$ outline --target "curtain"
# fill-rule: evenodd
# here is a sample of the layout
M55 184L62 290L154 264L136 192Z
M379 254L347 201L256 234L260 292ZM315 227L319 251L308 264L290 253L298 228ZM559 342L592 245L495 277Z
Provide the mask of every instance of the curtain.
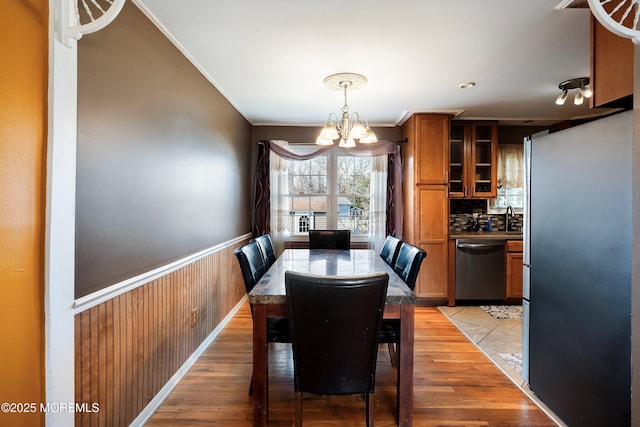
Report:
M499 184L506 187L513 188L524 188L524 149L522 144L501 144L498 149L497 176L501 178Z
M287 198L281 196L288 193L288 173L285 160L307 160L324 154L331 150L344 154L356 156L374 157L374 169L371 182L371 212L369 238L375 250L379 250L387 234L392 234L401 239L402 227L402 169L399 147L395 142L381 141L370 144L363 144L346 149L335 146L326 146L306 145L304 152L290 147L287 141L265 141L259 148L254 200L254 235L258 234L270 233L277 253L281 253L289 237L285 221L290 211Z
M290 236L286 224L286 220L291 209L289 205L290 199L284 196L288 194L288 171L286 159L280 156L275 152L282 148L286 148L288 144L286 141L273 141L271 155L271 166L270 175L272 194L270 209L272 213L270 222L271 236L276 254L279 255L284 249L285 242L289 240Z
M386 223L386 235L390 235L402 239L403 225L403 204L402 181L402 167L400 146L398 146L396 152L388 154L388 163L387 190Z
M372 173L370 183L370 194L369 231L368 240L373 243L373 248L379 252L386 237L386 224L387 198L388 170L387 172L388 158L386 154L373 157Z
M259 236L265 234L270 233L270 145L270 141L260 141L258 148L258 157L255 177L254 200L253 236Z

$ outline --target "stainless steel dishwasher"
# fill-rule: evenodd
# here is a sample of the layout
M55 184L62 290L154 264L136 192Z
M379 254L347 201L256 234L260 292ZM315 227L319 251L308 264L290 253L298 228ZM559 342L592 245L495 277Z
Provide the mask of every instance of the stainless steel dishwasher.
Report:
M455 266L455 300L500 300L505 298L505 240L456 239Z

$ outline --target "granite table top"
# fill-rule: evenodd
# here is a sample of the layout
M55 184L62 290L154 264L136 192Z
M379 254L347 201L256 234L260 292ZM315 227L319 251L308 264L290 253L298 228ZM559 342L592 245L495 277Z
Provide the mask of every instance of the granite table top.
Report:
M320 275L345 276L375 273L384 271L389 274L386 304L415 304L416 296L393 270L375 251L366 249L336 250L287 249L282 254L268 270L248 295L249 303L254 304L287 304L284 280L284 275L287 270L303 273Z

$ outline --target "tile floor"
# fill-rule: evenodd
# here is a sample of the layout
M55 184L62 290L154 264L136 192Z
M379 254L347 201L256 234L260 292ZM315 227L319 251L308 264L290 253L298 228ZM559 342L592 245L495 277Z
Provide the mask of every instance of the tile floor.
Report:
M458 306L454 307L440 306L439 308L452 322L459 329L521 389L534 401L560 426L565 426L556 415L541 402L529 388L518 372L501 357L499 353L522 353L522 319L498 319L492 317L476 306Z

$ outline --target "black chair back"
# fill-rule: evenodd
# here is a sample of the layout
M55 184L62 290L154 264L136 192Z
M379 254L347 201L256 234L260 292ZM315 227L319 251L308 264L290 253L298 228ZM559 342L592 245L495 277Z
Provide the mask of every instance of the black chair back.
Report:
M237 258L240 266L247 293L250 292L267 270L260 248L257 242L253 241L246 244L234 250L234 254Z
M276 258L274 249L272 241L269 234L265 234L254 238L253 240L258 243L264 259L266 268L267 269L275 262Z
M384 243L380 252L380 256L387 264L393 268L400 248L401 240L393 236L388 235Z
M425 251L417 247L403 241L400 246L394 267L394 271L398 274L411 290L414 290L417 277L422 262L426 257L427 255Z
M294 361L294 391L330 395L364 393L372 393L374 389L378 336L381 324L389 277L387 272L363 276L316 276L287 271L285 277Z
M329 249L350 250L350 230L309 230L309 241L310 249Z

